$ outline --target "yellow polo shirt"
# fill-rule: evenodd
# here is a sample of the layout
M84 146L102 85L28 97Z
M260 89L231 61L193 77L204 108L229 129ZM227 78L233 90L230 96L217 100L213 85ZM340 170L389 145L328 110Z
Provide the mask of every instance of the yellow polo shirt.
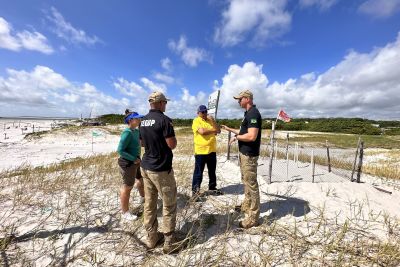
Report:
M198 133L198 129L202 128L207 129L214 129L211 122L204 120L200 117L196 117L193 121L192 125L192 129L194 134L194 150L196 155L204 155L209 154L213 152L216 152L216 138L215 134L202 135Z

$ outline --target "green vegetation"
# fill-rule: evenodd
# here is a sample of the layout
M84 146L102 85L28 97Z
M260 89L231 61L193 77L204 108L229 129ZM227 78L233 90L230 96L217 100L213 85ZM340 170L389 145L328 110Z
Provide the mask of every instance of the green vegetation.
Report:
M339 134L305 134L301 136L290 137L290 143L296 143L294 142L305 143L313 143L313 144L321 147L325 146L327 140L331 147L342 148L356 148L359 136L364 142L364 148L375 148L396 149L400 149L400 140L395 139L390 136L380 135L361 135Z
M124 123L124 115L120 114L107 114L99 117L99 120L105 123L110 124L119 124Z
M276 130L299 131L310 131L339 133L363 135L400 135L400 121L378 121L359 118L319 118L315 119L307 118L301 118L297 119L293 119L290 123L285 123L281 121L277 121ZM99 119L103 122L110 124L118 124L123 123L123 115L117 114L108 114L100 117ZM226 118L217 120L219 124L223 124L233 128L239 128L241 123L242 119L227 119ZM181 127L187 126L187 127L191 126L193 119L183 119L175 118L173 120L174 126ZM271 122L275 120L271 118L264 118L262 126L263 129L271 129Z
M330 132L342 133L353 134L376 135L380 135L382 133L382 129L378 127L379 123L377 122L371 121L358 118L339 118L317 119L310 119L305 118L301 119L294 119L289 123L284 123L279 121L276 128L279 130L295 130L299 131L303 130L307 131Z

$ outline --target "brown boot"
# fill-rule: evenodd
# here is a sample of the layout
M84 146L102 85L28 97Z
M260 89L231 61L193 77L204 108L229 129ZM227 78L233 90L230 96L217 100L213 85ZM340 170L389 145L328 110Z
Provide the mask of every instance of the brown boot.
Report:
M147 235L147 242L146 244L149 249L152 249L156 247L159 242L163 239L163 234L159 232L148 232Z
M172 232L164 234L164 243L163 250L164 254L169 254L177 252L181 249L181 242L177 241L176 237L174 232Z
M256 221L251 221L244 219L246 220L244 220L240 222L239 221L239 226L240 228L249 229L249 228L258 226L260 224Z

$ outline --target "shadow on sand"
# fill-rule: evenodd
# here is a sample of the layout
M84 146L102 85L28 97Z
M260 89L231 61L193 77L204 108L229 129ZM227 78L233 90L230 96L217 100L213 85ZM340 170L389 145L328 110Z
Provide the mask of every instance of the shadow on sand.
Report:
M228 231L232 231L238 228L238 219L243 217L244 215L236 212L228 211L224 214L208 213L202 213L195 221L187 221L180 229L180 235L189 239L189 246L193 245L201 244L207 241L214 236L226 233ZM260 204L260 214L271 210L270 214L259 219L259 224L270 225L275 221L290 214L295 217L300 217L310 212L309 203L302 199L282 195L272 194L262 192L261 194L266 195L274 199ZM238 195L244 186L238 185L233 185L221 189L226 194L233 192Z

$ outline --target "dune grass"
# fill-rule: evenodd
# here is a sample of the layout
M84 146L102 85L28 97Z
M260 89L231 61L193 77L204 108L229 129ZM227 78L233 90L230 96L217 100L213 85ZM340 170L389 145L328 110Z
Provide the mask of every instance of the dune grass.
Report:
M309 206L309 212L300 217L295 217L296 210L286 216L290 219L282 220L274 215L284 206L285 202L273 207L272 213L261 219L261 226L244 231L237 229L237 223L242 215L232 212L235 203L240 202L238 193L230 202L220 201L218 197L210 198L206 202L194 203L189 201L193 160L193 149L192 136L187 132L178 130L177 135L179 147L174 151L174 169L178 187L178 204L177 225L178 233L185 242L184 249L175 255L163 255L160 248L148 251L144 244L146 236L141 219L129 225L120 223L118 192L120 184L116 153L76 159L43 167L34 168L27 166L0 172L0 261L3 266L21 265L56 266L76 265L93 266L271 266L283 265L306 266L326 265L331 266L400 266L400 220L388 214L369 210L369 205L361 200L349 201L347 205L351 212L348 216L332 215L323 207ZM292 197L294 193L289 190L268 198L269 202ZM139 207L137 191L132 190L131 207ZM219 153L226 152L226 138L217 143ZM328 197L335 197L335 191L320 192Z
M108 155L95 156L40 168L23 168L2 173L0 183L2 210L0 218L0 240L1 260L3 265L26 265L35 261L39 265L111 265L115 266L130 265L155 266L268 266L285 264L298 265L322 264L330 266L359 265L397 266L400 262L400 227L398 219L382 213L364 212L369 205L353 202L348 204L353 211L349 218L328 215L323 207L310 207L312 211L299 218L294 217L290 223L278 221L273 215L264 218L260 227L242 231L237 230L238 214L232 213L233 206L211 199L209 203L189 203L188 189L193 162L183 155L174 163L175 173L178 185L178 210L177 225L181 238L185 240L185 249L174 255L163 255L159 249L147 251L144 245L145 235L141 219L128 226L119 225L119 207L118 200L119 176L116 165L116 153ZM378 228L385 238L382 239L374 234ZM281 197L291 197L292 193L288 191Z

